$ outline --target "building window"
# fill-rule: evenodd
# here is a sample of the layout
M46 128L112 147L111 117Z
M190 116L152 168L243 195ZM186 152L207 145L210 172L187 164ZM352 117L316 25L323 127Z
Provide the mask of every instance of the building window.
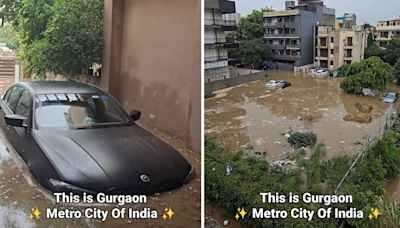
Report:
M334 54L334 49L330 49L330 53L333 54Z
M334 43L334 37L331 37L331 43Z
M334 64L334 62L332 61L330 61L330 65L333 66Z

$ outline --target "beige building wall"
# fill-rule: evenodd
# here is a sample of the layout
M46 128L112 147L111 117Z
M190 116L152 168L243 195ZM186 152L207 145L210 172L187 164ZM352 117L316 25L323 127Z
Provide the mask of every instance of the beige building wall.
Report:
M316 42L316 64L318 67L325 68L329 70L335 70L344 64L349 64L361 61L364 57L364 54L367 41L367 36L365 31L359 31L347 29L345 30L333 30L333 28L328 26L318 26L318 33ZM326 40L326 45L321 45L321 39Z
M200 153L201 101L201 26L200 18L201 8L200 0L105 0L105 23L104 27L105 43L101 86L108 91L120 101L126 110L132 110L137 109L142 111L142 117L140 122L148 126L153 127L184 140L190 148Z

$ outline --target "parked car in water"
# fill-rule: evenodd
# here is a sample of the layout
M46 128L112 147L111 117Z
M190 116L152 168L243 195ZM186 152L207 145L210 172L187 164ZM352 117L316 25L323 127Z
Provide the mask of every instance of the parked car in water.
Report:
M267 85L265 86L274 88L275 86L280 85L278 84L282 82L278 80L271 80L265 84Z
M274 87L277 89L283 89L288 87L292 85L290 82L286 81L280 81L280 83Z
M180 153L135 123L141 116L140 111L132 111L129 116L117 101L108 94L95 86L69 81L33 81L14 85L6 93L0 103L0 126L9 142L26 163L29 169L40 184L54 192L74 192L80 194L84 192L91 193L103 192L107 194L151 194L176 188L189 181L194 177L195 173L193 168Z
M314 72L314 74L315 76L320 77L324 77L329 75L329 71L321 69L317 70Z
M397 98L397 93L393 92L390 92L384 97L383 101L386 103L391 103L391 104L396 102Z

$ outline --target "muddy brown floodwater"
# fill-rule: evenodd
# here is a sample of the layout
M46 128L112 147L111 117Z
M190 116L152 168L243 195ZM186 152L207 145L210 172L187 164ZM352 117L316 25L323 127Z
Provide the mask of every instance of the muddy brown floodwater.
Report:
M196 168L197 177L186 185L176 190L154 195L147 198L147 204L143 205L126 205L123 207L141 210L147 207L158 211L159 218L154 220L144 220L114 219L110 218L106 221L83 219L44 219L45 208L51 208L83 210L90 205L61 205L56 203L52 194L38 185L28 170L25 164L15 151L9 148L8 144L2 132L0 132L1 139L0 142L0 227L91 227L196 227L200 227L201 209L201 205L200 196L201 192L200 171L200 155L186 149L183 142L151 128L151 132L162 139L175 148ZM32 207L38 207L42 214L40 220L32 221L28 219L29 214ZM170 207L176 212L171 221L168 220L164 221L161 217L165 207ZM109 211L117 205L97 204L89 207L95 207Z
M244 150L248 153L266 152L266 160L274 161L288 158L294 151L284 135L290 132L313 132L317 134L318 141L326 144L327 158L342 154L356 154L365 144L367 139L376 137L383 133L386 121L396 112L397 104L391 105L383 103L381 97L373 97L359 96L343 93L339 86L343 79L327 77L323 78L317 78L307 74L284 71L268 71L266 79L215 92L216 96L205 101L205 131L207 135L215 138L221 143L234 150ZM356 103L369 105L373 108L370 114L372 122L367 124L344 121L344 117L349 114L357 113ZM272 89L265 86L268 80L286 80L291 82L293 86L280 90ZM399 181L394 180L393 195L399 197L400 187ZM388 90L400 93L400 88L395 85L389 85Z

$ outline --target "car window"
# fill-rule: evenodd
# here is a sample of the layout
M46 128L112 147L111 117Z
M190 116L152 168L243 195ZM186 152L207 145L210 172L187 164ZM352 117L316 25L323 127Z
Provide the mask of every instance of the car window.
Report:
M9 89L6 93L3 98L3 101L7 102L7 100L9 97L14 87L13 87Z
M14 112L16 105L23 90L23 88L19 86L15 86L17 87L14 87L11 93L6 102L7 106Z
M79 129L99 127L114 126L125 124L129 124L129 119L125 113L109 96L102 94L40 94L35 96L35 123L39 129L53 128L66 129Z
M19 100L16 106L15 113L15 114L23 116L29 119L30 114L31 102L30 94L29 94L28 90L24 90L21 95Z

